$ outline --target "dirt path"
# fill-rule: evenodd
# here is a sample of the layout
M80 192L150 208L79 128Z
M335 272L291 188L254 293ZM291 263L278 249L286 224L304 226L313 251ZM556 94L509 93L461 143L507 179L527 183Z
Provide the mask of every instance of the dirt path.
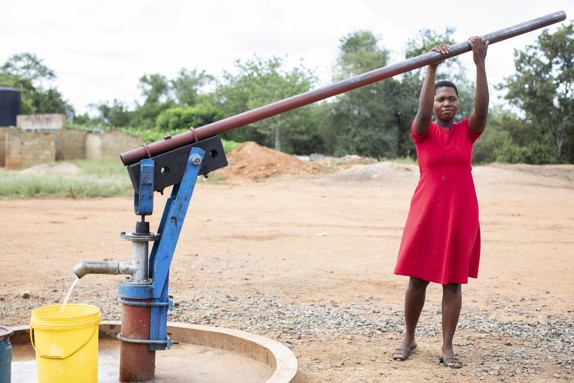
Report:
M474 168L482 224L483 246L480 276L463 288L463 311L454 346L466 366L455 372L437 365L440 348L440 286L430 286L420 325L418 348L410 361L399 363L390 360L390 353L398 344L402 329L402 305L406 279L392 273L410 198L418 177L416 166L374 162L325 173L307 169L302 176L258 177L258 182L234 177L221 184L198 183L171 268L170 289L180 306L171 314L170 320L237 328L277 339L290 347L298 357L300 382L477 382L551 382L568 380L573 371L574 335L574 261L574 166L540 167L516 166L487 166ZM32 308L61 302L74 277L71 269L78 261L109 258L121 260L130 258L130 244L119 239L119 231L132 231L135 225L131 197L93 200L37 199L0 201L0 216L3 222L0 279L0 325L28 324ZM88 276L82 279L70 301L101 306L105 320L120 319L115 289L120 276ZM156 201L155 215L150 218L155 228L163 207Z

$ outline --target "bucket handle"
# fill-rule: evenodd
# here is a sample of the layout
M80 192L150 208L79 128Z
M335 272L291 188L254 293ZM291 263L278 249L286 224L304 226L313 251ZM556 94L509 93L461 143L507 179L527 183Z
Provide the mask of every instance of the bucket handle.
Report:
M77 347L74 351L67 355L62 356L58 356L46 355L40 353L39 356L44 358L51 359L66 359L72 356L85 346L92 338L97 330L98 330L99 326L96 326L93 331L91 335L86 339L88 340L81 345L82 346ZM30 332L30 336L31 344L36 353L38 353L38 351L35 346L34 328L32 327L31 326Z

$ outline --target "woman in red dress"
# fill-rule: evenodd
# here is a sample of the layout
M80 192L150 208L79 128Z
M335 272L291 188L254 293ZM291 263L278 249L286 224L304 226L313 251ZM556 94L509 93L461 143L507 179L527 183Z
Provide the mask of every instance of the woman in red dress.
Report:
M478 216L478 205L471 171L472 149L473 143L485 130L488 112L489 96L485 65L488 43L476 35L469 39L476 68L476 90L473 113L462 121L455 122L458 106L458 93L454 84L446 81L435 82L436 70L441 61L429 65L421 91L418 111L410 129L416 147L420 172L420 179L412 199L401 242L395 273L410 277L405 296L405 332L400 345L393 353L393 360L405 361L416 347L415 330L425 302L426 288L430 282L443 284L442 311L442 324L443 338L441 363L446 367L457 368L463 367L453 350L453 339L460 313L462 300L461 284L468 283L468 277L477 278L480 253L480 230ZM441 44L431 50L447 54L450 46ZM432 121L433 111L436 119Z

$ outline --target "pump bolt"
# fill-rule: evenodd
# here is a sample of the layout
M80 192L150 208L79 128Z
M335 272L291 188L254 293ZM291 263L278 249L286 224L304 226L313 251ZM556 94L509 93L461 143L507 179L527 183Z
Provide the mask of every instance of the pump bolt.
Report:
M201 158L198 156L193 156L192 161L193 164L195 165L199 165L201 162Z

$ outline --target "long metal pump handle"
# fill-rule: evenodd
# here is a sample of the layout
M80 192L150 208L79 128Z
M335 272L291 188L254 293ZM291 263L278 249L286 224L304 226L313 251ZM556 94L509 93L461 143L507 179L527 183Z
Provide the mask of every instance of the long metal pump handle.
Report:
M451 46L447 55L443 55L433 51L393 64L323 87L297 95L229 117L171 137L122 153L120 157L124 165L128 165L138 162L142 159L149 158L221 133L265 119L296 108L300 107L376 82L425 66L441 58L450 58L471 51L469 43L465 41ZM565 11L560 11L481 36L484 41L489 41L489 45L565 20L566 16Z

